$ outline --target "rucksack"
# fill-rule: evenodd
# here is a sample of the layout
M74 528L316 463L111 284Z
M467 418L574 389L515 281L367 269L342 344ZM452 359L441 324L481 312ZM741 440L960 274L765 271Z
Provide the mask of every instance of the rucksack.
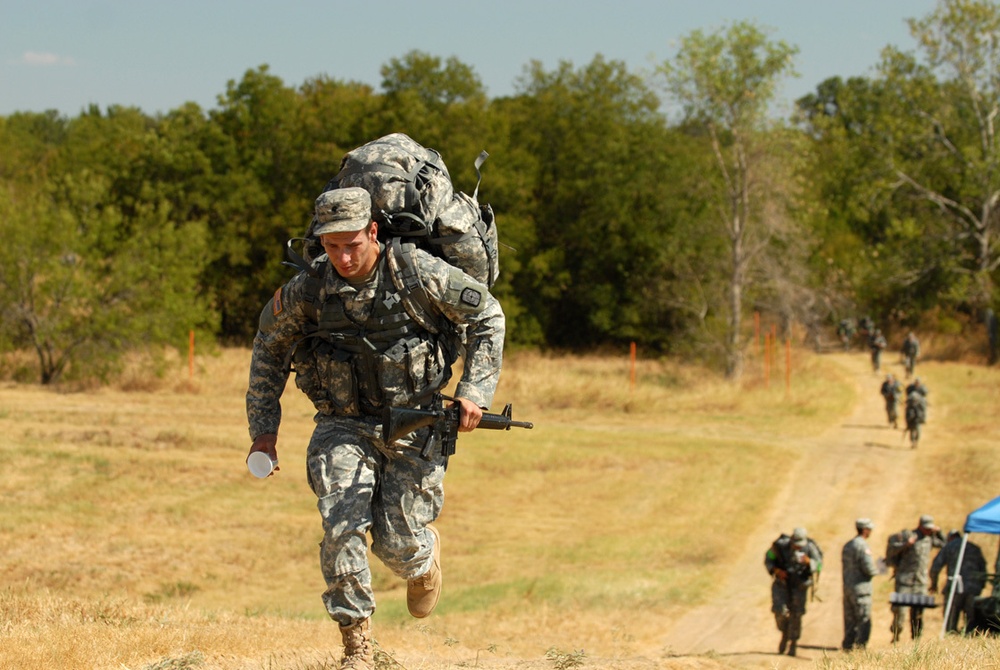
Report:
M362 187L372 195L373 220L378 223L380 240L387 243L397 240L411 243L445 260L491 288L499 274L498 244L494 213L490 204L480 205L477 198L481 177L480 168L489 155L482 151L474 163L478 181L472 196L454 189L448 170L438 151L422 146L405 134L394 133L372 141L346 153L341 162L339 171L324 187L323 192L343 187ZM317 255L313 219L306 234L306 249Z
M909 531L904 530L891 535L887 540L885 559L887 566L894 568L898 567L902 555L907 542Z
M472 196L454 190L448 170L439 152L421 145L403 133L394 133L374 140L346 153L342 159L338 173L327 182L322 192L344 187L362 187L372 195L372 217L379 225L379 238L386 246L393 281L408 312L417 322L432 332L441 332L449 328L431 307L411 257L413 248L421 248L441 258L491 288L499 273L498 242L494 213L490 204L480 205L477 199L481 176L480 168L489 155L483 150L474 163L478 182ZM317 262L325 253L315 233L316 220L313 216L304 238L292 238L287 244L288 265L310 275L306 290L311 302L316 302L322 275L328 268L326 261ZM460 347L464 341L464 334L461 329L455 333ZM294 242L302 242L302 255L294 251Z

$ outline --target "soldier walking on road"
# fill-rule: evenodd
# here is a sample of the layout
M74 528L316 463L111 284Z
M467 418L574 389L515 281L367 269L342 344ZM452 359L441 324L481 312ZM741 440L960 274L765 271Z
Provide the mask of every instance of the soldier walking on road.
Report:
M872 596L872 578L879 572L867 541L873 528L873 522L867 518L862 518L855 521L857 535L843 547L842 554L843 586L843 605L845 633L841 648L848 651L855 648L865 648L869 639L871 630Z
M880 389L880 393L884 397L888 423L894 428L898 428L897 418L898 420L897 408L899 399L902 394L902 387L898 380L896 380L892 374L888 374Z
M880 369L880 360L882 351L887 347L887 342L880 329L876 328L869 339L869 347L871 351L871 359L873 371L877 373Z
M901 594L928 595L929 580L930 556L932 549L944 547L946 539L935 523L932 515L922 515L917 529L905 530L890 536L887 544L886 559L888 564L894 568L895 592ZM916 640L922 632L923 608L893 605L892 609L894 617L891 628L894 643L899 640L903 627L903 621L909 618L911 638Z
M902 345L902 353L904 360L904 365L906 372L906 378L908 378L914 373L916 361L920 352L920 343L912 331L907 334Z
M819 547L807 534L804 528L795 528L791 537L783 533L765 553L765 567L772 576L772 607L777 627L782 634L778 653L796 656L798 640L801 634L802 618L806 611L807 593L815 578L817 579L822 568L822 552Z
M927 408L926 389L917 378L914 383L907 387L907 392L905 410L906 432L910 437L911 448L917 447L921 434L920 426L926 422Z

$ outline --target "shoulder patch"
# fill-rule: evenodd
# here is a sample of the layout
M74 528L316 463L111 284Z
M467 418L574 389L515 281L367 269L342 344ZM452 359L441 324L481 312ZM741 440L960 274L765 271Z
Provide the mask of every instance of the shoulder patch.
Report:
M282 287L279 287L276 291L272 299L272 310L273 316L279 316L283 310L282 291Z
M460 298L461 302L472 307L479 307L483 298L481 292L474 288L470 287L466 287L461 291Z

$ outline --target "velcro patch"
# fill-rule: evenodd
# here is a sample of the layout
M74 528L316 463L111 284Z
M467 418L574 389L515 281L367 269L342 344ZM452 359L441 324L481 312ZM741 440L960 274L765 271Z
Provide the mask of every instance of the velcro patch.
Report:
M273 297L272 302L272 310L274 316L278 316L282 311L283 309L282 294L282 289L280 286L276 291Z
M480 291L470 287L466 287L461 291L460 298L461 302L473 307L478 307L482 301L482 295Z

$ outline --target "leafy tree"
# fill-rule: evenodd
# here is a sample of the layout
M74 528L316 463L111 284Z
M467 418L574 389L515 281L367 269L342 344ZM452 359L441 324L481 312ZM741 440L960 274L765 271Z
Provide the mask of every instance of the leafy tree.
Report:
M198 223L178 225L169 219L169 207L136 206L137 217L130 223L142 234L122 235L125 218L117 207L106 205L110 182L101 176L81 174L63 180L57 199L42 191L9 184L0 185L0 224L5 242L0 248L0 340L16 348L29 348L37 354L41 383L52 383L67 375L79 377L105 373L115 368L123 352L156 344L181 342L189 329L211 325L211 312L197 290L197 278L205 258L205 228ZM39 222L45 222L43 234L39 234Z
M521 172L520 202L509 202L509 211L520 218L518 257L523 257L513 288L548 344L563 347L591 346L636 338L663 343L658 328L669 320L667 306L649 301L662 279L662 241L675 220L674 198L666 196L672 185L663 179L672 158L671 138L658 111L659 99L640 76L629 73L623 63L598 57L578 70L566 61L549 73L537 62L530 64L519 84L520 94L504 105L512 120L510 146L517 148L516 169Z
M1000 248L994 243L1000 231L1000 150L995 123L1000 112L1000 6L987 0L940 0L933 12L921 19L910 19L910 30L925 61L920 64L913 55L888 48L884 53L880 71L894 105L882 130L889 143L887 149L900 188L928 202L950 227L946 232L953 254L961 258L958 270L969 277L961 296L977 311L995 304L995 274L1000 265Z
M774 156L780 149L772 143L770 108L778 84L784 76L793 74L792 59L798 50L781 41L770 42L765 33L752 23L740 22L710 35L697 29L683 38L676 59L661 65L659 70L666 78L668 92L681 106L686 121L700 125L707 134L720 179L714 200L719 226L725 233L729 248L728 267L728 294L724 311L727 315L724 345L727 376L734 378L741 376L743 363L742 319L744 307L744 293L750 283L755 265L767 249L779 223L785 221L785 216L778 205L778 198L786 196L775 189L782 179L763 180L781 166Z

